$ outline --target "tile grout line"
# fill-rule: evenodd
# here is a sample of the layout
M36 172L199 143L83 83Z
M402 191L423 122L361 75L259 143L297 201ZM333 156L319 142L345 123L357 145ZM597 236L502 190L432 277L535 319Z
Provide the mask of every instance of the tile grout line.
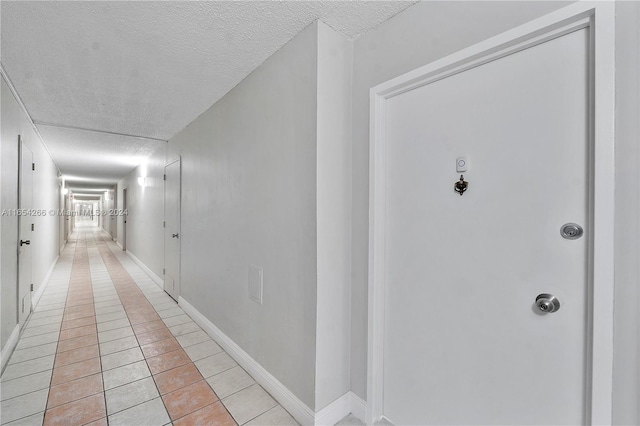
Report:
M97 325L95 308L95 304L93 296L93 285L91 277L88 252L86 241L86 232L78 232L74 249L74 256L72 261L66 300L61 323L61 333L66 330L88 326L84 325L62 329L67 313L74 313L73 308L91 305L92 315L72 319L66 321L71 321L78 319L93 317L94 323L89 325L94 325L96 342L98 341ZM72 351L86 347L91 345L82 346L70 349L66 351L58 352L61 341L73 339L92 335L88 334L64 339L59 337L55 355L49 392L46 403L43 424L47 423L47 415L51 411L86 398L93 397L101 392L89 395L84 395L78 398L70 400L49 409L49 400L52 395L54 387L60 385L93 376L100 373L88 374L53 386L54 373L59 354ZM76 295L80 291L86 291L90 292L90 297L77 299L78 300L91 299L91 303L85 303L70 305L68 303L73 301L74 290ZM104 416L92 420L88 423L95 422L107 417L106 410L106 401L104 407ZM60 368L72 365L79 362L84 362L95 358L89 358L84 360L73 362L60 367ZM100 363L99 343L95 343L98 347L98 359ZM101 390L104 396L104 383Z
M131 279L133 283L138 289L143 290L134 278L130 274L127 268L120 257L127 257L124 255L119 256L122 252L113 246L111 247L107 244L105 244L110 256L112 256L118 263L123 270ZM224 400L243 391L255 385L259 386L264 392L264 389L249 375L253 381L253 383L241 389L237 389L237 390L227 395L225 395ZM238 366L242 371L246 373L246 370L237 364L223 370L218 371L213 375L208 378L204 377L204 375L200 374L204 379L205 382L209 383L208 380L213 377L224 373ZM282 408L281 404L276 401L276 405L258 414L254 417L250 419L246 420L242 423L243 425L265 414L273 409L278 406ZM231 414L222 398L218 398L218 400L222 405L222 406L229 415L232 420L235 424L238 424L235 419ZM210 355L213 356L222 353L226 353L225 349L220 348L220 351ZM147 293L144 291L141 292L147 299L148 303L152 301L147 297ZM172 329L166 323L166 318L161 318L165 324L167 328ZM190 359L191 359L191 363L195 365L196 361L192 360L190 355L187 354ZM160 311L157 310L156 306L151 303L151 304L158 314ZM182 313L175 316L183 315L189 317L183 310ZM210 340L217 344L217 342L209 336ZM186 349L186 347L182 347L182 351ZM197 345L199 343L196 343L189 346ZM181 337L173 335L174 338ZM181 324L177 324L173 326L177 326ZM195 368L199 370L198 366ZM153 286L156 286L155 282ZM200 331L204 331L201 329L200 327ZM179 367L173 367L174 369ZM188 332L184 334L189 334ZM165 373L162 372L158 374ZM210 384L208 385L212 388ZM175 301L172 302L175 304ZM206 407L202 407L202 409ZM297 422L293 421L297 424ZM170 309L172 308L167 308ZM204 342L199 342L202 343ZM215 389L214 392L215 394ZM217 392L216 395L217 397ZM164 403L164 398L163 401ZM208 404L211 405L213 404Z
M234 423L238 424L235 420L222 401L211 387L211 386L197 368L194 361L189 358L190 362L186 364L175 367L176 368L191 364L198 372L201 378L198 382L203 380L217 399L211 403L197 409L191 413L187 413L181 417L176 419L172 419L171 415L156 381L155 376L166 371L154 374L148 362L148 357L143 352L143 357L156 387L159 397L162 402L169 417L171 423L175 422L218 402L219 402L229 417L234 420ZM153 309L157 316L157 310L146 296L140 289L134 280L121 262L112 252L107 245L106 241L98 234L101 244L98 250L107 269L113 280L113 275L111 275L111 270L105 259L105 255L116 261L120 265L121 271L125 273L131 280L136 289L139 291ZM166 393L166 395L192 385L192 383ZM140 348L143 348L138 339L138 335L134 330L134 335ZM114 282L114 286L120 298L119 288ZM166 324L164 324L171 334L173 339L177 340ZM184 348L180 344L180 348L184 353ZM125 313L129 319L126 307L125 308ZM130 320L131 327L134 327ZM165 371L173 370L171 369Z
M172 421L167 408L162 398L162 394L158 388L152 372L147 360L147 358L142 351L140 342L131 322L123 301L118 290L118 286L116 286L113 275L111 273L110 269L105 260L105 257L103 253L102 246L106 247L106 243L101 235L96 235L96 247L101 260L107 270L122 306L129 322L129 326L134 330L134 337L143 356L146 365L149 371L155 387L158 392L158 397L162 402L171 423ZM144 401L142 402L126 409L129 409L143 404L149 401ZM115 387L115 388L129 384L128 383ZM105 391L105 404L106 402L106 389ZM119 262L119 260L112 255L115 259L115 260ZM145 380L142 378L136 381ZM99 240L101 244L97 244ZM120 412L125 410L121 410Z
M55 360L58 353L58 349L60 341L60 335L62 332L62 324L64 321L64 314L65 312L71 284L71 280L73 275L73 266L74 260L76 256L77 250L77 238L73 245L73 256L71 262L68 280L65 295L65 304L63 310L62 317L60 322L58 339L56 342L56 346L54 354L54 360L51 371L51 376L49 382L49 386L47 396L45 403L43 415L42 420L43 425L44 423L46 414L49 401L49 396L51 392L52 385L53 379L53 372L55 368Z
M105 411L105 421L109 426L108 410L106 398L106 391L104 381L104 371L102 361L102 356L100 344L98 328L95 296L95 292L93 290L94 281L91 277L91 263L88 248L87 249L87 261L89 268L89 276L91 280L92 293L93 296L94 315L96 315L96 335L98 350L98 356L100 367L100 372L102 384L102 395L104 403ZM86 242L86 232L84 236ZM95 237L94 239L94 246L95 244Z

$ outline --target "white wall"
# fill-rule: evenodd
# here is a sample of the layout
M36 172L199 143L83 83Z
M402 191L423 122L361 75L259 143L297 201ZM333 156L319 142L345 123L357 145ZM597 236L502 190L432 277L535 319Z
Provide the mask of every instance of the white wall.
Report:
M486 2L466 1L444 2L435 1L418 3L354 41L353 76L352 203L352 279L351 380L352 390L359 396L366 399L367 341L367 269L368 253L369 105L369 89L383 82L543 15L561 7L568 3L558 2L519 1L515 2Z
M316 409L321 409L350 390L350 347L351 297L350 293L351 253L351 191L350 182L351 148L350 144L351 124L352 43L323 23L318 21L317 132L317 321L316 344Z
M0 138L2 186L0 190L1 200L0 205L2 209L18 209L18 187L17 183L18 169L18 148L17 135L21 133L22 120L22 112L4 80L2 78L0 95L1 105L1 134ZM0 286L1 315L0 320L0 346L4 348L17 323L17 255L18 221L16 216L3 216L1 218L1 250L2 254L0 272L1 277Z
M14 97L3 77L1 84L1 120L2 124L0 145L1 155L1 169L2 179L0 209L17 209L18 187L18 135L22 135L22 140L33 153L36 169L33 175L33 208L46 211L59 209L59 181L57 168L32 126L31 121ZM16 216L1 216L1 267L0 296L1 302L0 333L0 342L3 350L17 323L17 254L18 224ZM31 236L32 262L32 275L35 294L44 285L48 274L57 258L59 250L59 217L50 214L43 216L31 216L35 229Z
M350 311L350 173L351 43L322 23L314 23L295 37L218 102L168 142L167 150L158 150L147 163L132 172L118 184L118 197L128 187L129 207L127 249L160 276L162 265L162 165L180 155L182 159L182 206L181 231L182 251L180 296L196 308L311 409L319 410L349 391ZM262 306L248 298L248 270L251 263L264 269L264 296ZM137 185L137 177L146 174L152 185L143 190ZM120 225L118 239L123 239Z
M614 348L614 424L621 425L640 424L640 338L640 273L638 260L640 256L640 191L639 187L640 142L640 2L618 2L616 6L616 176L615 259L615 325Z
M317 37L316 26L312 25L303 31L271 57L223 98L172 139L169 145L177 145L182 158L182 261L181 296L195 307L312 409L315 401L316 248L316 111ZM250 263L264 268L264 300L261 306L248 298L248 270Z
M116 210L122 209L123 189L127 188L128 205L127 228L127 250L147 266L157 277L162 277L162 273L164 258L163 222L164 218L164 185L163 176L166 159L166 147L161 147L141 165L136 168L117 184L118 204ZM115 216L115 220L108 220L118 224L116 231L118 241L122 244L124 216ZM145 186L140 186L139 177L145 177ZM114 202L110 200L108 205L112 206Z

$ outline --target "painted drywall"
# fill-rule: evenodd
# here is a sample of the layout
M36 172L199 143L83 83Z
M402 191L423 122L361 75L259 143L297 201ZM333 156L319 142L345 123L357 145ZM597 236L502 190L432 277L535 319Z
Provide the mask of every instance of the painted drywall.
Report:
M301 32L201 116L170 140L182 157L181 296L212 322L312 409L315 405L316 257L316 131L317 25L313 24ZM263 305L249 299L248 288L249 267L253 263L264 270Z
M4 80L2 78L0 95L1 107L1 118L2 123L0 140L2 185L0 189L2 210L17 209L18 205L18 187L17 183L18 169L18 145L17 136L21 131L21 110ZM0 344L3 348L17 324L17 254L18 222L17 217L9 215L1 215L1 237L2 255L0 272L1 276L0 299L1 306L0 329Z
M1 120L2 124L0 144L2 167L1 207L8 210L17 209L18 189L18 135L22 135L22 140L32 152L36 169L33 175L33 209L46 211L48 214L30 216L35 227L31 237L32 261L32 275L35 293L43 286L59 250L59 217L55 214L49 214L50 209L56 211L59 207L59 187L58 170L32 126L30 120L14 97L3 77L1 84ZM2 255L0 295L2 306L0 321L0 342L3 348L17 323L17 255L18 225L17 216L1 215L1 235Z
M640 174L638 168L640 161L640 124L638 120L640 116L640 2L616 2L616 160L615 243L615 317L613 393L614 403L613 423L617 425L640 424L640 328L640 274L638 263L640 256L640 202Z
M127 225L127 250L148 267L157 277L162 277L164 258L164 236L163 231L164 209L164 185L163 176L166 159L166 144L157 150L117 184L118 199L122 201L123 189L127 187L128 206ZM117 215L110 222L118 221L117 231L118 240L122 245L123 237L123 223L125 216ZM109 206L113 205L113 201L109 200ZM122 208L121 202L116 211Z
M351 240L350 236L351 206L351 149L350 145L351 127L351 105L352 43L322 22L318 22L317 100L317 297L316 366L316 385L315 406L317 412L350 390L350 278Z

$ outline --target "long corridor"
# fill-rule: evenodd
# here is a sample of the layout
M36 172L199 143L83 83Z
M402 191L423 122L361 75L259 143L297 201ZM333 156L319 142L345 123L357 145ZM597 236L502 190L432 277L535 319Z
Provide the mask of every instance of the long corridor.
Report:
M296 425L296 421L214 341L140 268L112 242L108 234L94 226L79 224L59 260L40 301L25 328L0 380L1 424L20 425L243 425Z

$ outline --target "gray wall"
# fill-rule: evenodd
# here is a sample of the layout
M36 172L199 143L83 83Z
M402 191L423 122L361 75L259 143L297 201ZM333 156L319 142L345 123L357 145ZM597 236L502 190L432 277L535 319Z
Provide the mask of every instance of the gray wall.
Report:
M59 181L57 168L32 126L28 118L14 97L3 77L1 84L1 129L0 152L2 181L0 203L0 209L16 209L18 196L18 135L21 135L26 146L32 151L36 169L33 175L33 209L59 209ZM17 322L17 255L18 223L16 216L1 216L1 270L0 293L1 305L0 342L3 349ZM41 288L59 252L59 217L52 215L30 217L36 228L31 237L32 263L32 275L35 293Z

